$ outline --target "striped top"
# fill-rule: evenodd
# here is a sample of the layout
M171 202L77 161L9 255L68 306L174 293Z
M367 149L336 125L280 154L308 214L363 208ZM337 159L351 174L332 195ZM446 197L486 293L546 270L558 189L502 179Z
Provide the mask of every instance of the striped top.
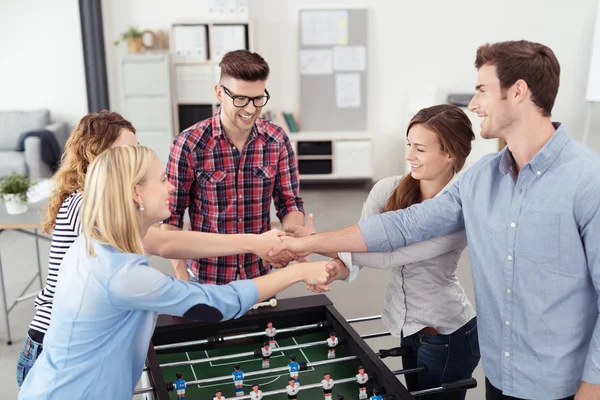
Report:
M49 269L45 287L40 292L35 300L36 313L30 325L30 328L45 334L49 326L58 274L58 270L65 254L79 235L81 231L80 209L82 198L82 193L76 192L69 196L63 203L58 213L55 227L53 232L49 258Z

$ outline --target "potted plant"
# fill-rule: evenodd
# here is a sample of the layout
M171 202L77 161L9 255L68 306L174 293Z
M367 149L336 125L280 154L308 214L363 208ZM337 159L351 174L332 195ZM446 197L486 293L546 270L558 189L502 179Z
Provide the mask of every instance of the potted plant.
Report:
M125 40L127 44L129 53L139 53L143 46L143 32L139 30L138 26L130 26L128 30L122 34L121 40ZM115 46L119 45L120 40L116 40L114 43Z
M25 213L28 209L27 202L28 204L28 198L27 194L29 190L33 185L33 181L28 177L23 176L16 173L13 173L12 175L4 177L0 179L0 198L4 200L6 208L8 214L20 214Z

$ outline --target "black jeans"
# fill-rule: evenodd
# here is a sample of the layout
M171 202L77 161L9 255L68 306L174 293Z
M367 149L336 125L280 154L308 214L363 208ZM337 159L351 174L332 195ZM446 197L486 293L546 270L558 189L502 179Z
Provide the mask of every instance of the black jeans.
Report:
M493 386L490 381L486 378L485 382L486 388L486 400L524 400L517 398L513 397L504 395L501 390ZM561 399L560 400L574 400L574 395Z
M447 335L440 334L433 336L421 333L416 333L401 340L401 347L413 347L413 354L403 357L403 368L427 367L427 370L416 374L409 374L405 376L408 391L413 391L439 387L443 383L450 383L458 380L470 378L480 359L476 319L475 317L463 326L451 334ZM442 394L422 396L422 400L464 400L466 396L466 390Z

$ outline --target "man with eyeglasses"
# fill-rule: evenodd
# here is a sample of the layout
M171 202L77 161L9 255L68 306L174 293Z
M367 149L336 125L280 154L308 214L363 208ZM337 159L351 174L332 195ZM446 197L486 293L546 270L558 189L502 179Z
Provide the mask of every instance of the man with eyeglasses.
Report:
M197 231L226 234L259 234L270 230L270 209L272 199L284 228L304 226L303 201L299 194L297 163L289 140L282 128L258 116L271 97L265 87L270 70L268 64L260 55L244 50L236 50L226 54L220 62L221 74L219 83L214 88L220 106L213 117L199 122L183 131L172 143L166 170L169 181L177 188L170 196L171 217L162 223L162 229L182 229L185 211L189 209L190 229ZM221 285L239 279L251 279L269 273L269 265L250 252L238 255L197 260L171 260L178 279ZM289 253L270 261L277 267L288 263L294 256Z

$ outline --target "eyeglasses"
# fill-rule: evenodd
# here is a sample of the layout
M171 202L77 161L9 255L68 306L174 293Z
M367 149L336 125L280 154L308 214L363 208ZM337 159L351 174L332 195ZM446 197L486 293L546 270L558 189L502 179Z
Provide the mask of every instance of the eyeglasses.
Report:
M225 86L221 85L224 91L233 101L233 106L240 108L246 107L252 100L254 106L258 108L265 106L270 98L270 95L265 88L265 95L263 96L252 97L252 98L245 96L236 96L232 95L230 91Z

